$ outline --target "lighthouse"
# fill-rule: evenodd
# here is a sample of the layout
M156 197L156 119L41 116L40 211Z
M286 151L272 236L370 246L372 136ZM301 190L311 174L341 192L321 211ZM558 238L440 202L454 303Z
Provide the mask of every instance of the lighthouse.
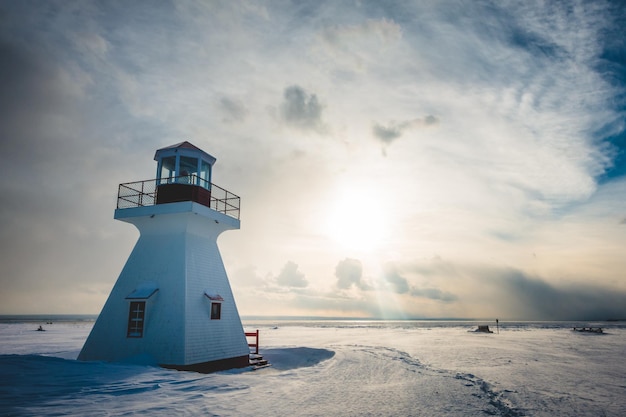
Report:
M157 173L156 179L120 184L114 218L133 225L139 230L140 235L77 359L159 365L166 368L207 372L248 366L250 351L217 243L217 238L222 232L240 228L239 212L240 197L211 183L212 169L216 159L187 141L156 150Z

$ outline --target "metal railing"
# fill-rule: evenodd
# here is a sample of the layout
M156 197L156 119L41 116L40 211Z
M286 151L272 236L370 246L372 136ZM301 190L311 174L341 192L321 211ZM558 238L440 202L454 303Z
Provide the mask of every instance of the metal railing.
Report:
M117 208L121 209L155 205L157 202L158 189L160 185L169 184L184 184L200 186L210 191L210 197L209 208L225 214L234 218L239 219L240 213L240 197L230 192L195 175L186 175L177 177L145 180L120 184L118 190Z

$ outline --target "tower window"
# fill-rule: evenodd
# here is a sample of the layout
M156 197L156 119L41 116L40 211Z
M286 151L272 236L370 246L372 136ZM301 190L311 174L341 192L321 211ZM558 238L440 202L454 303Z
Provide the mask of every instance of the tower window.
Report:
M212 303L211 304L211 317L210 315L211 320L219 320L221 317L221 303L218 303L214 302Z
M135 301L130 303L129 316L127 334L127 338L142 338L144 329L145 307L145 301Z

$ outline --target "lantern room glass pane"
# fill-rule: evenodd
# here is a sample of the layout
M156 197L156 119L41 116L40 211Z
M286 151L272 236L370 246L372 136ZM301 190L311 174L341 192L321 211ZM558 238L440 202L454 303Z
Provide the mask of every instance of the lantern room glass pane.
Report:
M201 180L199 185L205 188L210 189L210 180L211 182L210 173L211 167L209 163L205 161L201 161L201 167L200 178Z
M198 159L196 158L181 156L180 159L180 167L179 182L191 184L195 184L197 182L198 172Z
M167 179L166 182L170 182L175 175L176 156L168 157L162 159L160 177L160 179Z

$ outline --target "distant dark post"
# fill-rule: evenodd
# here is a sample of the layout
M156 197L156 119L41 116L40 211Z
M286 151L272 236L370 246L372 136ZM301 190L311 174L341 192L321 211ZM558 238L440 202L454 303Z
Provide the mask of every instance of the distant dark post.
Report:
M498 335L499 333L499 321L500 320L496 319L497 333Z

